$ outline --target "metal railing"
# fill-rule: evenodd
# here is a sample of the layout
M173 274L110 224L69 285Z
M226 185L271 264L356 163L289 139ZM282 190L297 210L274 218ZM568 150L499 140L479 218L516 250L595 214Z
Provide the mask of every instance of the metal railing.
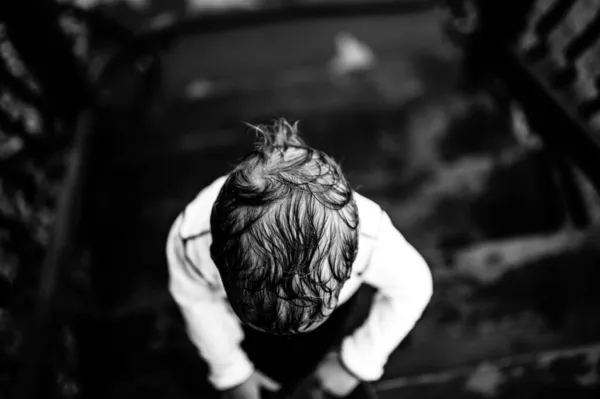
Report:
M57 301L71 268L78 260L81 246L85 243L84 214L85 193L90 170L93 128L98 109L97 98L91 79L87 74L86 67L74 55L72 45L60 25L59 18L67 12L78 19L83 19L95 32L110 41L122 43L131 38L127 31L111 21L98 14L59 4L51 0L20 0L9 5L4 2L0 5L3 22L10 39L20 58L39 86L39 94L32 94L11 75L1 83L12 83L8 89L17 87L16 96L39 110L46 123L45 140L60 140L68 147L69 158L50 235L50 242L45 251L44 258L39 270L39 284L34 305L34 312L24 329L22 349L12 397L21 399L47 396L48 384L50 358L58 340L58 332L67 321L68 315L58 310Z
M600 51L600 9L597 5L588 11L596 15L578 32L572 31L571 37L566 37L567 45L558 47L550 38L557 30L572 22L567 22L573 7L579 3L573 0L556 0L529 29L523 26L516 36L513 31L505 34L491 28L488 19L492 17L490 9L498 6L500 2L492 2L477 0L459 0L458 3L477 3L481 26L473 31L467 41L475 44L471 50L479 63L483 63L487 71L502 81L510 95L523 107L530 125L544 140L549 147L565 155L583 171L600 192L600 170L598 163L600 156L600 133L590 122L592 117L600 112L600 74L596 75L596 94L591 98L581 100L572 95L572 90L582 71L576 64L588 51ZM527 50L521 49L516 40L525 33L534 36L535 44ZM522 3L527 3L529 19L537 3L529 0ZM509 26L513 21L501 20ZM561 57L565 62L557 61Z
M75 142L73 146L67 173L56 215L56 221L52 230L52 240L42 265L40 283L32 322L26 332L21 366L16 387L15 398L30 398L40 396L44 387L39 382L44 371L40 368L45 364L45 357L51 344L55 338L56 328L61 321L61 317L56 311L56 292L61 289L60 281L68 266L74 263L74 259L77 255L77 247L82 243L80 234L82 230L82 206L85 182L88 172L88 163L92 130L93 110L86 110L80 114L75 130Z

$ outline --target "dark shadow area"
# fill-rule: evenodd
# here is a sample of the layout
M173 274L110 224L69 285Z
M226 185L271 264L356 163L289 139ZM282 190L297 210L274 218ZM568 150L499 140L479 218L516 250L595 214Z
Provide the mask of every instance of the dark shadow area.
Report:
M497 281L480 289L473 298L476 302L497 304L486 310L486 317L499 318L512 314L530 311L540 315L551 329L564 331L566 336L576 336L585 341L595 340L600 334L600 319L593 317L600 305L600 293L595 285L600 277L600 271L597 266L600 259L600 251L596 248L590 247L543 258L533 263L523 265L517 269L508 271Z
M562 201L560 188L557 183L556 166L550 156L544 152L535 152L526 158L509 165L503 165L494 170L487 183L485 192L470 204L473 223L478 227L484 239L497 239L537 233L548 233L558 230L566 220L565 206Z
M488 105L484 104L473 103L465 114L457 117L448 128L448 132L439 143L439 150L444 159L449 162L455 161L465 156L500 155L502 150L514 145L514 138L510 134L511 129L509 115L499 113Z

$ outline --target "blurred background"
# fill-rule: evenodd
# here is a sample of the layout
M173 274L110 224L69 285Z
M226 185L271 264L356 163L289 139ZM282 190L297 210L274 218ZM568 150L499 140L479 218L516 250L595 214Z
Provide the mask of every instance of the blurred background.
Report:
M199 190L226 172L252 147L253 134L243 122L267 123L279 117L298 122L307 142L339 159L353 188L382 205L404 236L424 255L432 270L436 286L433 300L410 337L392 356L382 380L372 384L378 398L494 397L501 398L597 397L600 381L599 200L593 173L598 127L599 2L593 0L463 1L90 0L68 1L24 0L0 11L0 397L123 398L210 397L198 377L203 368L183 329L181 318L167 291L164 245L170 223ZM537 97L524 88L537 76L529 74L520 86L501 54L527 54L557 84ZM568 108L583 105L585 110L574 116ZM589 138L591 145L582 145L578 135ZM562 120L576 120L567 130Z

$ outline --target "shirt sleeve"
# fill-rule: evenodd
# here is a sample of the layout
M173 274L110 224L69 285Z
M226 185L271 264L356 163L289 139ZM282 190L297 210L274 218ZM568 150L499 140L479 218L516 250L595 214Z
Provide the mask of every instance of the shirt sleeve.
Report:
M369 265L363 276L366 283L378 289L369 315L365 323L352 334L344 339L341 346L341 361L344 367L362 381L375 381L383 375L385 365L390 355L411 330L420 318L432 295L433 290L432 277L428 266L422 257L405 239L393 225L388 215L383 211L378 237Z
M185 248L179 232L182 220L181 215L176 221L170 231L166 250L170 276L169 289L174 299L181 309L186 325L188 335L209 367L209 374L208 379L217 390L225 390L240 384L250 377L254 371L254 367L240 345L243 339L243 331L237 318L230 310L227 301L221 296L216 294L208 282L197 275L190 274L189 269L195 266L190 264L191 260L185 253Z

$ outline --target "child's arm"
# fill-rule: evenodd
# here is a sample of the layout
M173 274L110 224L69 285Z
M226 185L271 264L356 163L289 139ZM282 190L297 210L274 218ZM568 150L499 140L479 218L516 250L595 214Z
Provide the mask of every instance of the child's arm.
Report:
M186 254L180 234L181 217L179 217L171 229L167 243L167 255L170 277L169 288L172 295L182 311L187 327L188 335L209 366L209 374L208 378L215 388L222 391L237 386L247 380L254 372L254 367L240 346L243 336L243 331L237 318L230 312L224 299L214 291L207 281L195 275L190 275L189 270L195 266L185 263L191 260Z
M363 276L366 283L378 289L369 315L365 323L350 336L346 337L342 343L339 363L358 380L371 381L379 379L382 375L389 356L412 329L422 314L432 295L432 279L430 271L422 256L409 244L393 225L387 214L383 213L377 242L369 265ZM332 376L332 362L326 359L316 372L327 376L325 380L336 381ZM340 396L346 394L342 386L345 379L338 375L340 383L338 387L329 387L334 391L338 388ZM346 384L350 390L353 384Z

